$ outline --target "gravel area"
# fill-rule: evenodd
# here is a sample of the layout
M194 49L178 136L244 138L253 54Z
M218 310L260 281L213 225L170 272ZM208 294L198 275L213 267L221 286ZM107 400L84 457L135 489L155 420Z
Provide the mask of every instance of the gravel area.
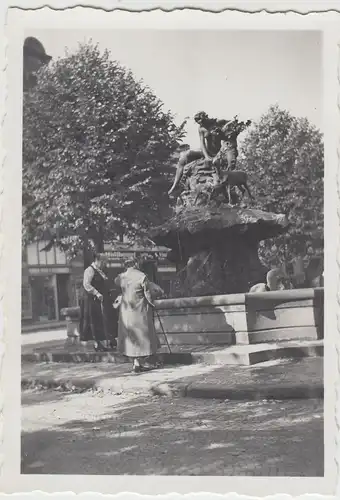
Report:
M90 393L78 394L66 394L61 392L32 390L23 392L22 401L22 474L101 474L214 475L287 476L323 476L323 403L318 400L296 401L278 401L238 402L155 397Z

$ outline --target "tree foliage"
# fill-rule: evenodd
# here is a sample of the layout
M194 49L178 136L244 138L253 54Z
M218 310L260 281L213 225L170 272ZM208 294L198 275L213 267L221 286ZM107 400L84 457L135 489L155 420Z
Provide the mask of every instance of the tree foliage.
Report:
M289 112L282 110L277 106L272 106L248 132L241 147L240 156L240 164L249 174L251 186L259 208L277 213L283 213L288 216L291 226L287 234L262 243L261 254L267 265L275 265L289 261L294 257L307 255L311 256L320 255L323 251L323 178L324 168L322 135L318 129L311 125L307 119L293 117Z
M96 45L86 44L80 45L77 52L55 61L40 70L37 85L24 95L23 116L23 213L24 243L40 236L48 229L57 228L58 244L64 250L75 254L89 237L99 248L104 240L111 240L122 234L143 234L151 224L159 224L169 208L169 199L165 196L173 175L172 156L184 134L184 124L177 126L171 113L163 111L163 104L144 83L136 80L132 72L111 59L108 51L101 53Z

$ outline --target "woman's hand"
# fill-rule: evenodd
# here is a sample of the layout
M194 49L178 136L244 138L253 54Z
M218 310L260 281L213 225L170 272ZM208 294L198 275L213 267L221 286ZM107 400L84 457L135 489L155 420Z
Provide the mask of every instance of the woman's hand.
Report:
M97 297L97 299L101 302L103 302L103 295L99 293L98 293L96 297Z
M115 300L113 304L114 309L118 309L120 306L122 301L122 297L120 294Z

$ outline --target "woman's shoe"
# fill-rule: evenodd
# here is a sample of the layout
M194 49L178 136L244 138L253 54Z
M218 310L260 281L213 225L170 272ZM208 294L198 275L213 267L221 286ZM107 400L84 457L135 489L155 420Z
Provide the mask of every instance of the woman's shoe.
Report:
M96 352L106 352L107 350L99 341L98 343L94 345L94 348Z
M141 373L142 369L142 367L140 366L134 365L132 369L133 372L136 373Z

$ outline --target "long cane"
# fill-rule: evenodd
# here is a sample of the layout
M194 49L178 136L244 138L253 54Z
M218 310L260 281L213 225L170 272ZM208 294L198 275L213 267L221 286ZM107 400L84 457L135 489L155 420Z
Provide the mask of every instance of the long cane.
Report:
M166 341L167 346L170 354L172 354L172 353L167 337L161 321L160 318L160 317L156 309L154 307L154 310L158 319L160 325L162 330L162 332Z

